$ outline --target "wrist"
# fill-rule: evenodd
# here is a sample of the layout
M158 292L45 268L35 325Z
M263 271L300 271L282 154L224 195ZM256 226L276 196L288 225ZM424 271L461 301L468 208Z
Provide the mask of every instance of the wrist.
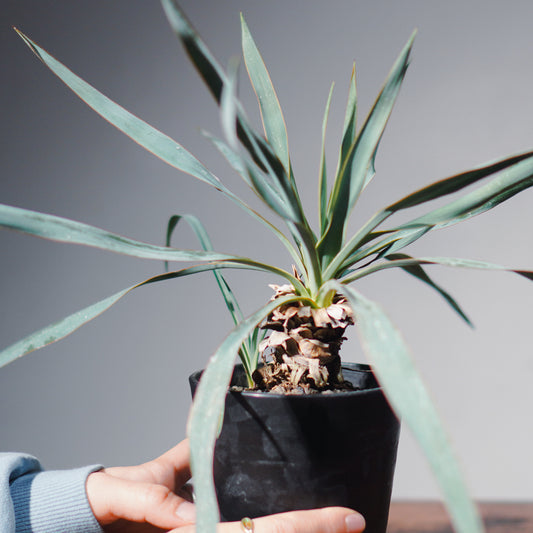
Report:
M17 531L30 531L34 533L61 533L67 531L71 533L102 533L102 530L91 509L86 492L86 480L90 474L101 467L97 465L70 470L37 472L20 477L11 485L11 496L15 508Z

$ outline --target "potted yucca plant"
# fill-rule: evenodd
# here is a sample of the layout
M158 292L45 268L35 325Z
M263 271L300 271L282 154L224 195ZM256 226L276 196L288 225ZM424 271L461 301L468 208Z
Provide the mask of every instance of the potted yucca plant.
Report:
M533 151L484 165L424 187L376 212L355 234L348 234L348 218L368 183L374 178L374 159L386 124L406 71L414 35L402 50L362 127L357 128L355 79L352 74L337 168L328 181L324 147L320 168L318 228L312 228L303 209L291 163L282 112L267 71L246 24L242 22L243 55L260 107L265 134L255 131L236 95L237 64L230 62L227 70L222 68L173 0L162 0L169 21L221 109L225 139L209 138L273 216L260 214L226 186L185 148L108 99L65 67L25 35L19 34L39 58L92 108L142 146L172 166L212 186L280 239L289 254L291 267L283 268L240 256L216 253L202 225L194 216L171 217L167 231L167 246L150 245L71 220L4 205L0 206L0 226L53 240L82 244L133 256L170 262L193 262L192 266L160 274L117 293L35 333L0 352L1 365L62 338L110 307L136 287L208 271L214 272L236 326L210 360L196 391L189 427L198 511L198 531L212 531L219 518L211 469L215 444L237 355L243 365L240 386L260 391L251 395L316 402L318 397L351 398L357 386L382 393L367 372L360 385L341 364L340 347L346 328L353 324L359 333L379 383L397 415L410 427L427 455L443 493L457 530L466 533L482 531L482 525L470 500L434 408L400 335L380 308L357 290L357 280L386 269L401 268L439 292L464 321L469 321L455 300L428 277L423 265L435 264L455 267L508 270L500 266L464 259L436 257L411 257L403 249L433 230L449 226L491 209L533 184ZM273 299L247 318L243 317L233 294L221 273L226 268L258 270L271 274L275 283ZM201 250L186 250L170 247L173 230L181 219L191 224L202 244ZM397 224L391 222L393 215L441 198L444 205ZM379 523L369 522L369 531L384 531L386 518ZM324 137L331 96L330 91L324 116ZM459 196L449 196L473 185L480 186ZM513 270L520 275L533 280L532 272ZM392 431L397 433L397 420L389 415ZM265 338L265 328L273 332Z

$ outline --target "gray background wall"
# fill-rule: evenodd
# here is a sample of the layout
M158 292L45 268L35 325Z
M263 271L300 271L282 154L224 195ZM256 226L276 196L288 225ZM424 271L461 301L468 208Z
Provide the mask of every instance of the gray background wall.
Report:
M304 1L183 0L182 4L221 62L240 51L238 11L242 10L266 60L286 114L295 170L306 206L314 211L322 113L331 80L337 84L330 122L330 162L335 161L352 61L357 60L360 108L366 114L393 61L415 26L419 29L411 67L381 147L376 176L354 218L354 226L377 208L433 180L533 146L533 36L530 25L533 9L529 1L330 0L326 2ZM240 185L198 130L220 131L216 108L167 26L158 2L84 0L70 1L4 0L1 12L1 201L90 223L141 240L162 244L165 224L170 214L192 212L204 221L218 250L250 255L288 265L284 250L262 229L204 185L165 166L115 130L77 100L34 57L10 28L14 24L102 91L179 141L214 169L231 187ZM183 437L190 400L185 377L202 366L231 326L210 275L141 289L67 339L8 366L0 371L0 449L33 452L51 469L88 463L129 464L152 458ZM360 285L368 296L382 302L405 335L452 436L475 496L484 500L532 499L530 450L533 436L531 417L533 363L530 332L533 286L512 274L434 269L431 275L457 297L477 325L470 331L432 291L400 272L388 272ZM4 231L0 233L0 345L6 346L31 332L116 291L162 271L162 264L41 240ZM487 215L433 235L413 247L413 253L467 257L532 268L533 194L530 190ZM434 498L439 495L421 453L407 430L403 431L395 488L396 498ZM271 296L266 284L277 280L253 273L228 275L248 312ZM365 361L353 332L344 352L347 360ZM197 246L185 229L177 238L186 247ZM241 96L253 110L253 97L244 82Z

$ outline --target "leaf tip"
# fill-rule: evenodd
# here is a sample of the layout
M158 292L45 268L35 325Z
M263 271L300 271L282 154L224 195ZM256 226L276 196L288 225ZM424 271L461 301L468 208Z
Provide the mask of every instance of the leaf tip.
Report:
M250 34L249 29L244 16L243 12L241 10L240 14L240 18L242 33L245 34Z

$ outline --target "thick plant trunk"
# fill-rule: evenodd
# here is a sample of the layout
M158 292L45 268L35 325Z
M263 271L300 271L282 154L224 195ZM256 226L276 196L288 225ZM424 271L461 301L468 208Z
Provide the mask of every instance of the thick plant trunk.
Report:
M339 353L346 327L353 323L353 313L343 296L337 296L328 308L313 308L298 302L287 304L275 310L268 318L263 328L273 330L272 334L263 341L261 348L265 362L268 356L272 356L272 361L259 368L253 375L254 380L258 389L276 392L285 392L306 393L318 391L351 388L349 383L345 381L342 375ZM274 298L295 292L290 285L278 286L272 285L276 292Z

